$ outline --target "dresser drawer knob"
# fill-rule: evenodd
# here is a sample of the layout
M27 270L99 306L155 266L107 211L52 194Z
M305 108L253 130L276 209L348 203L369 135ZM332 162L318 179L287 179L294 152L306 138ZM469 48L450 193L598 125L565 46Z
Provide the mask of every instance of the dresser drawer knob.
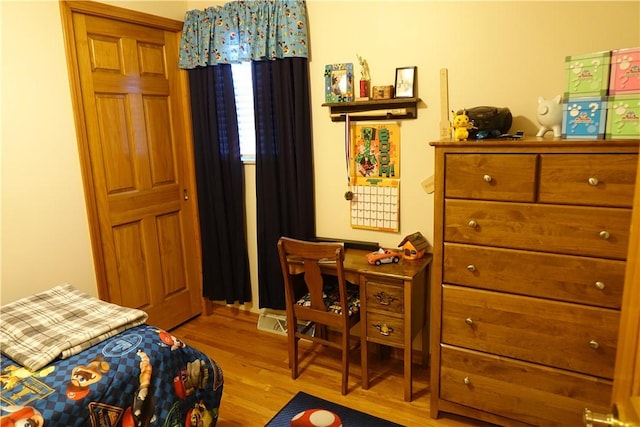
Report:
M465 319L465 323L470 326L472 326L474 322L473 323L473 319L469 317Z
M601 230L599 234L600 238L602 238L604 240L608 240L610 237L610 233L608 231L604 230Z
M589 343L589 345L592 349L596 349L599 348L599 345L597 341L593 340L592 339Z
M471 385L471 379L469 377L465 377L463 380L463 383L466 385Z
M475 228L473 229L477 228L478 225L476 221L472 219L468 221L468 226L471 228Z
M485 174L483 176L483 180L488 183L492 182L492 178L491 175Z
M592 186L597 186L599 182L599 180L595 177L589 177L588 179L588 183Z
M476 268L474 264L470 264L467 266L467 270L470 272L475 272L476 270Z
M374 296L379 304L386 306L390 305L393 301L397 300L397 298L392 295L388 295L384 291L374 294Z
M601 290L603 290L605 287L605 283L601 281L596 281L595 283L595 287Z

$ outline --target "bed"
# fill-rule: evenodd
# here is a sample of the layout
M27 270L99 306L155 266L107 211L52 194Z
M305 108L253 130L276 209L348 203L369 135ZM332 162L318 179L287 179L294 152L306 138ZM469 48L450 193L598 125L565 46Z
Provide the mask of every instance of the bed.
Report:
M172 427L183 426L211 427L216 424L223 390L223 374L219 366L204 353L186 344L168 332L146 323L146 313L104 302L85 294L67 283L1 307L0 329L0 380L2 389L0 395L0 426L64 427L81 426L103 427L154 426Z

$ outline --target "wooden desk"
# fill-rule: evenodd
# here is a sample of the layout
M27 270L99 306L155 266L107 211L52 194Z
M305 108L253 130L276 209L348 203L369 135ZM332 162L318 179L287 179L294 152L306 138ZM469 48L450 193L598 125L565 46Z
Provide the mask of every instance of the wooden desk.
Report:
M359 285L361 289L361 344L362 388L369 389L368 358L368 342L376 343L403 349L404 367L404 400L412 401L412 343L417 334L422 332L421 352L423 364L427 361L429 345L429 328L427 324L429 269L432 258L431 253L418 260L401 260L396 264L369 265L365 257L367 250L346 249L344 265L346 280ZM322 271L328 274L335 273L335 267L327 263Z

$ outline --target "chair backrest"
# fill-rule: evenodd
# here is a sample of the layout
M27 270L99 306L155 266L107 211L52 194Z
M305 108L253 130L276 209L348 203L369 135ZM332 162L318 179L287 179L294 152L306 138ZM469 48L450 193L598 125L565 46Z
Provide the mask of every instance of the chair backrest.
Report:
M340 295L340 303L342 307L342 313L348 314L346 284L344 276L344 248L342 243L313 242L298 240L285 237L281 237L278 243L278 249L285 287L287 305L293 307L300 295L296 295L296 276L302 275L301 271L304 270L303 281L307 291L310 295L310 309L327 312L323 299L323 289L324 279L321 272L321 264L331 262L335 263L336 278Z

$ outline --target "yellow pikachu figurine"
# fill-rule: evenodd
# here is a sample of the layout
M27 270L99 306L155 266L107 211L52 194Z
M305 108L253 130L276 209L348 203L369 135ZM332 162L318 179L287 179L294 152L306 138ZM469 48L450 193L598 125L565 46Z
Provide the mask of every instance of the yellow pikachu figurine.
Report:
M468 129L470 129L474 126L470 123L470 120L466 112L466 110L462 110L462 112L458 114L452 111L453 115L453 120L452 124L453 132L453 141L467 141L469 134Z

